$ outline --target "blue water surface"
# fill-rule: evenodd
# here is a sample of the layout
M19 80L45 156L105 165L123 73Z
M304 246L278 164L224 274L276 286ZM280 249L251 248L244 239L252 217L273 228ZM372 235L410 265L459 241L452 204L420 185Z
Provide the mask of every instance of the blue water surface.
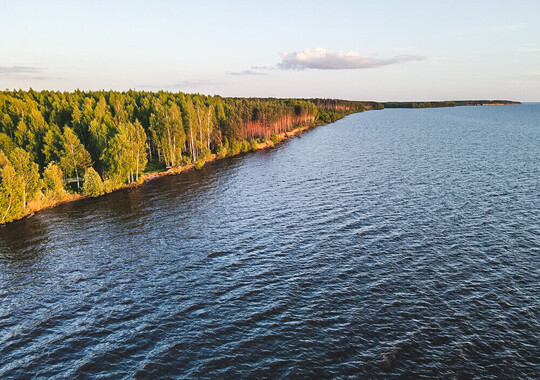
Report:
M540 378L540 103L515 106L463 107L436 109L392 109L354 114L332 124L314 129L273 149L214 162L197 171L152 181L142 187L92 199L66 204L0 228L0 378L348 378Z

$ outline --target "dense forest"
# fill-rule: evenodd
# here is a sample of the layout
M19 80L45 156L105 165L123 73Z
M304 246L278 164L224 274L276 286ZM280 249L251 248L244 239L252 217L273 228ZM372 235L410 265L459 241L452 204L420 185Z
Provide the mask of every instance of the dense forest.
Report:
M30 91L0 91L0 223L8 222L59 202L83 196L96 196L142 182L148 172L161 172L190 165L200 168L208 159L230 156L256 149L261 145L271 146L280 140L285 133L297 128L329 123L351 113L373 109L402 108L449 107L464 105L518 104L510 101L496 100L429 102L365 102L329 99L226 98L218 96L165 92L117 91L74 92Z
M383 108L379 103L321 99L226 98L183 93L130 91L126 92L102 91L93 92L77 91L73 92L25 91L0 91L0 223L8 222L58 202L82 195L95 196L143 181L145 173L193 164L198 168L208 159L215 156L224 157L255 149L261 143L272 144L279 141L281 135L298 127L329 123L350 113Z

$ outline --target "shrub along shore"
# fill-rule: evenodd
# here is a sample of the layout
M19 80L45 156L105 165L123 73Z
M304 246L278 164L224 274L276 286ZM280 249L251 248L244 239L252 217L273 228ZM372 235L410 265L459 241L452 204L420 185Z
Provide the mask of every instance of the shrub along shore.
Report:
M0 91L0 224L23 218L45 208L87 197L94 197L115 191L136 186L155 178L179 173L195 168L201 168L205 163L253 150L268 148L286 138L296 135L313 126L330 123L352 113L387 107L443 107L443 102L383 103L325 99L229 98L181 93L129 91L125 92L105 91L86 92L78 90L74 92L30 91ZM444 102L444 106L499 104L513 103L505 101L469 101L475 103L457 102Z

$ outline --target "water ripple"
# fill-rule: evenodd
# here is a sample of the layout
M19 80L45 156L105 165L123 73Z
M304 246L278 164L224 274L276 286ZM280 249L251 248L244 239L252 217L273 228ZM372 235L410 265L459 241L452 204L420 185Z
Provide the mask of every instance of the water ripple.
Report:
M133 378L166 377L211 378L540 378L540 191L540 131L537 126L540 104L511 107L464 107L452 109L390 110L353 115L337 123L312 130L273 149L219 161L184 175L158 179L142 187L61 206L0 229L0 378Z

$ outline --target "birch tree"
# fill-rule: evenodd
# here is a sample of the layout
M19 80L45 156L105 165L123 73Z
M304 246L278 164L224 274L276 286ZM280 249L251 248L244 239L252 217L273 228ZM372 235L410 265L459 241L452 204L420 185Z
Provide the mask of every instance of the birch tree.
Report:
M156 103L156 113L150 117L150 128L153 144L157 147L159 157L163 156L163 160L168 167L173 167L178 166L181 162L181 152L186 140L186 137L183 126L181 113L179 107L175 104L168 106L162 106Z
M30 159L30 154L21 148L15 148L10 156L10 161L15 171L18 181L21 185L22 197L22 203L23 209L26 209L28 200L34 198L41 189L42 185L39 174L39 166Z
M60 160L60 167L64 170L65 175L69 176L75 173L77 184L77 189L80 189L80 180L79 173L84 173L85 169L91 166L91 157L71 128L65 126L63 137L63 149L62 156Z

